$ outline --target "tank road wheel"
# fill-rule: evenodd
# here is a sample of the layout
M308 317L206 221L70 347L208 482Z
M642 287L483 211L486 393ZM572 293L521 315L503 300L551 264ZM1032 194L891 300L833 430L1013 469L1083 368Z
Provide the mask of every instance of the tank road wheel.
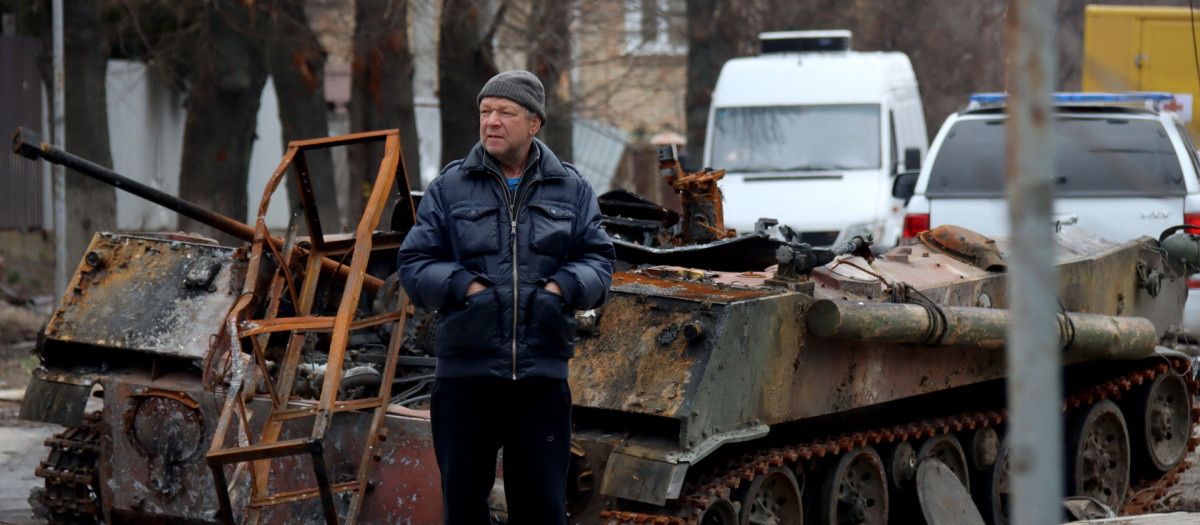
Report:
M872 447L863 447L848 452L840 456L836 465L830 470L818 504L821 525L882 525L887 523L888 509L888 486L881 459Z
M756 476L750 485L742 501L739 524L744 525L802 525L802 511L800 491L796 478L790 471L775 466L765 474Z
M699 525L734 525L738 523L737 514L733 505L729 500L723 498L713 501L700 517L699 521Z
M1009 444L1007 438L1001 442L997 451L996 458L992 465L984 470L982 478L982 485L979 489L979 505L981 513L988 525L1010 525L1009 506L1011 489L1009 483Z
M1103 400L1091 406L1072 423L1068 446L1070 494L1091 497L1115 510L1119 509L1124 499L1129 483L1130 455L1129 439L1124 418L1118 406L1110 400Z
M940 461L950 469L968 491L970 490L968 465L965 454L958 439L952 434L942 434L931 437L924 442L917 453L917 460L918 464L927 457L931 457Z
M1133 400L1136 404L1128 409L1130 438L1139 460L1137 464L1145 468L1146 473L1156 477L1173 469L1182 461L1187 452L1187 442L1190 429L1191 397L1184 378L1174 371L1164 374L1160 374Z
M900 490L908 487L915 478L917 467L917 460L916 451L908 440L899 442L887 449L884 455L887 459L887 471L893 489Z

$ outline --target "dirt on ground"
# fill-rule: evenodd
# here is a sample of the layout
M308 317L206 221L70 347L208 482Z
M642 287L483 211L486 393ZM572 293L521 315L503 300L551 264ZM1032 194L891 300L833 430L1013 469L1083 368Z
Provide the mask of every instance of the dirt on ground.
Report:
M52 311L54 302L53 284L54 276L53 262L10 255L0 256L0 390L24 388L30 373L36 366L36 358L30 353L36 343L37 337Z
M25 257L0 250L0 476L4 481L0 496L0 523L21 525L44 524L46 520L32 513L30 498L32 489L42 486L43 480L33 474L47 453L43 442L54 433L62 431L62 426L19 419L20 399L32 372L39 364L33 353L37 338L52 311L57 295L54 289L54 263L48 256Z

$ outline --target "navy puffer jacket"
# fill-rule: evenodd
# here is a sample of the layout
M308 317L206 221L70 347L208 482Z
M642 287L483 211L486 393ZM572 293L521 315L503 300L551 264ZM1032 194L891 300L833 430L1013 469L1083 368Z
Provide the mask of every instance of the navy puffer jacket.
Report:
M594 192L573 166L560 161L542 142L534 138L530 160L515 194L510 192L497 162L477 144L465 159L449 163L427 189L417 211L417 221L399 249L400 281L416 305L439 310L440 318L435 337L438 377L568 378L567 360L572 357L575 331L574 310L597 308L604 301L612 277L613 245L601 226L601 218ZM476 279L490 286L468 298L465 294L470 283ZM550 280L556 281L563 293L561 297L542 288Z

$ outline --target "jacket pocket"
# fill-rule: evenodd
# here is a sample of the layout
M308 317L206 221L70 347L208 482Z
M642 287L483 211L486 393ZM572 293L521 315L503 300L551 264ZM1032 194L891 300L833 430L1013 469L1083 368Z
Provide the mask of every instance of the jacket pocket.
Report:
M536 288L530 303L528 316L529 322L527 334L527 344L535 356L569 358L574 356L573 344L576 327L573 312L564 312L563 297L540 287Z
M565 258L568 254L572 238L572 229L575 216L575 212L562 204L535 201L529 204L531 227L530 247L536 252L561 258Z
M458 256L463 259L484 254L500 252L500 231L499 206L494 204L472 203L463 203L451 209L451 215L454 221L455 242L458 249Z
M435 337L435 345L438 357L463 357L487 355L499 346L500 336L500 309L494 287L489 287L466 298L465 304L459 308L445 308L441 310Z

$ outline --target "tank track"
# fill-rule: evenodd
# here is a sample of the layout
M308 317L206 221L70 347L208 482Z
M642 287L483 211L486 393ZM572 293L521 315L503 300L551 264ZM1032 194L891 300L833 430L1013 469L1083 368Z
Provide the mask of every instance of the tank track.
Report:
M1007 411L1003 409L963 413L951 416L925 419L902 425L888 426L865 431L846 433L784 447L762 450L746 455L711 475L701 476L696 484L685 485L683 495L675 501L675 515L670 515L614 510L603 511L604 525L652 524L657 525L696 525L705 511L716 501L727 498L744 483L749 483L758 475L766 474L771 467L794 466L799 462L836 455L859 447L912 440L1002 423L1007 420ZM1063 412L1087 406L1108 398L1118 399L1127 392L1154 379L1157 375L1167 373L1171 367L1184 374L1190 392L1194 395L1200 390L1200 383L1190 377L1188 364L1180 360L1172 360L1171 364L1163 363L1132 372L1071 395L1063 402ZM1142 485L1129 490L1136 495L1123 509L1127 514L1150 511L1191 464L1186 458L1175 469L1158 479L1144 481ZM1200 419L1200 407L1193 407L1191 417L1193 427ZM1195 438L1189 437L1188 450L1194 449L1198 443Z
M58 525L92 525L102 522L99 480L97 465L101 448L101 437L104 432L102 417L100 411L86 415L83 423L47 438L45 445L50 448L50 453L35 471L35 475L45 479L45 489L37 493L36 501L48 509L48 523Z

